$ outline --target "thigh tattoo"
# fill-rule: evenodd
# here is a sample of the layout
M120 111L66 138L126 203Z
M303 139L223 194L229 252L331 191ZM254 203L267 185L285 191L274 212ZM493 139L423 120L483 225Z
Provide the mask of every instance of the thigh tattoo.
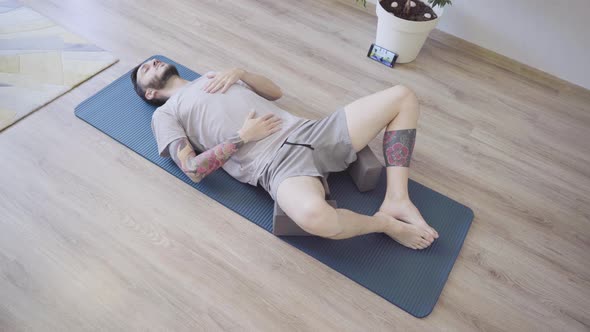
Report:
M402 130L386 131L383 140L383 150L386 167L391 166L409 167L415 142L416 133L416 129L404 129Z

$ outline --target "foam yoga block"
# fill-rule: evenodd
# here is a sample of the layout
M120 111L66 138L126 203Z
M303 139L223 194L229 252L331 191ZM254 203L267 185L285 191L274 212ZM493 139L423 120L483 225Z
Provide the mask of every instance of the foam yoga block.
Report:
M277 202L274 203L273 222L273 234L278 235L289 236L308 236L313 235L308 233L302 229L281 209ZM330 200L330 191L327 180L329 173L325 173L320 179L324 188L325 192L325 198L327 202L335 208L337 207L336 201Z
M342 240L333 240L315 236L282 236L278 238L297 248L318 261L309 264L324 264L392 303L416 317L424 317L433 310L449 276L453 277L452 268L460 252L474 216L470 208L410 179L408 183L409 196L429 224L437 230L440 235L427 249L415 250L403 246L382 233L373 233ZM211 174L198 183L192 182L170 158L160 157L150 124L152 115L156 107L146 104L135 93L128 72L76 107L75 115L102 132L94 134L99 137L111 137L156 165L169 174L161 174L163 180L171 181L176 177L187 185L243 216L243 220L236 219L231 222L252 222L267 231L272 236L274 201L264 189L239 182L221 169ZM386 174L384 166L375 189L367 192L360 192L347 171L331 173L328 179L331 200L337 201L338 208L348 209L361 214L372 215L379 209L386 191ZM198 78L199 74L163 56L153 57L176 65L182 77L191 80ZM212 215L210 220L201 220L197 222L216 223L216 217ZM256 262L256 257L249 257L252 262ZM446 189L453 193L452 185ZM265 251L260 249L259 254L264 255ZM448 293L447 302L453 295ZM160 220L163 224L168 220ZM392 306L390 310L398 310Z
M350 165L348 169L350 176L360 192L364 192L372 190L376 188L383 166L371 150L369 146L367 146L357 153L357 160Z
M274 206L273 225L273 234L280 236L314 236L301 228L281 209L279 205L275 202ZM328 204L337 209L337 203L333 200L327 200Z

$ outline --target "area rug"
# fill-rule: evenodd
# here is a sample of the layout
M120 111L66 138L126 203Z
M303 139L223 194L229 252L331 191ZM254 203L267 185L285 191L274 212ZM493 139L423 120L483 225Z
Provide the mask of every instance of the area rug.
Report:
M80 36L65 29L46 17L14 0L0 0L0 131L55 99L117 61L112 54L92 44Z

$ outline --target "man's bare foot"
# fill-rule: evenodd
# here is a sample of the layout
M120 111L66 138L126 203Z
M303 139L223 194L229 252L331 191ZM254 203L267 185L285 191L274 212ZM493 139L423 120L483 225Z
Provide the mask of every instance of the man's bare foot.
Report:
M402 222L387 214L382 212L378 212L374 214L388 221L386 228L383 232L397 242L412 249L423 249L431 245L434 240L432 236L429 233L427 229L422 226L415 225Z
M422 227L429 231L430 235L435 238L439 237L438 233L435 229L428 225L418 210L409 198L396 200L386 198L378 211L383 212L399 220Z

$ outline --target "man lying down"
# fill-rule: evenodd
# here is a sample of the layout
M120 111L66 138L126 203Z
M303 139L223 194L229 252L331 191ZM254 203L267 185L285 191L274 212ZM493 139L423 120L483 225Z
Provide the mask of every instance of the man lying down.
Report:
M383 232L404 246L415 249L427 248L439 234L427 224L416 207L409 199L408 186L409 167L416 135L419 107L415 94L404 85L397 85L354 101L321 120L302 119L271 103L282 96L282 90L268 78L239 68L234 68L219 72L210 71L193 81L188 81L180 77L175 66L156 59L151 59L133 69L131 77L137 94L148 103L159 106L153 114L152 125L160 156L171 158L191 180L198 182L220 167L241 182L256 186L260 184L276 201L286 214L308 233L331 239L343 239L374 232ZM345 170L356 158L356 153L365 147L385 127L383 149L387 175L387 191L379 211L372 216L359 214L347 209L335 209L326 202L324 188L319 177L329 173Z

